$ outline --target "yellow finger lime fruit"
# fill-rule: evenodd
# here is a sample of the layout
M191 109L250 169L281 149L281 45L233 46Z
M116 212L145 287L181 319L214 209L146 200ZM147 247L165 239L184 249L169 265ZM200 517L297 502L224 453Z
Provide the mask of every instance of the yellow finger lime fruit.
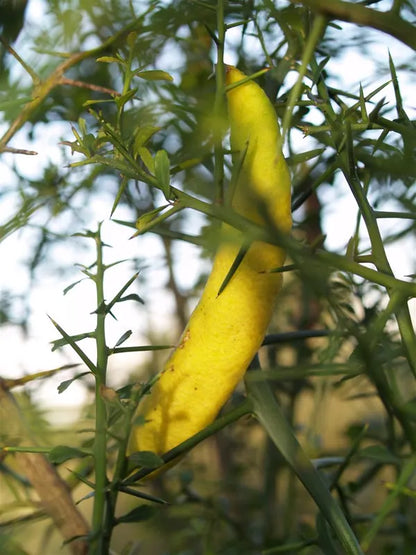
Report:
M211 272L199 302L192 314L178 345L168 360L148 396L140 403L137 414L144 417L145 423L132 429L129 451L152 451L161 455L201 430L213 421L242 377L262 342L272 315L275 299L281 286L281 274L266 271L283 265L285 252L276 246L259 241L252 243L240 264L223 291L218 293L243 243L243 234L224 224L224 235L228 237L218 248ZM243 157L232 201L233 209L258 224L270 221L283 232L288 232L291 226L290 195L290 178L284 158L278 144L280 136L274 108L261 88L252 80L228 90L227 94L230 126L231 147L236 157ZM227 66L226 84L230 85L244 79L245 75L235 68Z

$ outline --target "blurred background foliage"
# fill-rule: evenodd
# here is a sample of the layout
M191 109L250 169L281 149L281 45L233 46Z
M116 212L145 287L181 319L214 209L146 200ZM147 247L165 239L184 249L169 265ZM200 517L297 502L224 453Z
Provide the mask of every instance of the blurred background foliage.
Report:
M415 274L415 115L411 92L415 50L402 42L400 59L389 56L387 48L397 47L394 24L389 35L373 29L371 14L387 12L414 26L416 9L410 0L332 3L349 5L351 24L327 17L324 34L307 61L306 73L295 104L284 146L293 180L294 229L284 287L266 345L259 356L264 373L253 371L248 379L268 379L308 455L321 470L364 548L372 554L411 554L415 545L416 345L407 302L415 293L399 267L392 273L386 253L401 252L407 274ZM215 81L213 75L217 49L217 1L93 1L29 1L24 22L26 2L0 2L0 26L3 38L0 86L2 173L0 224L3 269L11 264L13 253L5 249L18 236L24 287L17 288L12 275L1 283L0 325L18 327L31 336L31 290L44 275L55 276L57 289L63 290L75 277L72 254L66 255L70 236L111 217L134 232L136 221L166 202L161 191L144 177L161 148L169 154L172 183L197 200L214 201ZM185 460L145 489L170 503L116 528L112 546L116 553L222 554L261 553L336 553L333 542L314 505L258 423L247 416L200 445ZM224 18L228 26L225 56L248 75L267 67L272 68L258 80L274 103L279 118L285 118L313 25L322 2L224 1ZM210 265L202 264L192 287L181 286L181 273L188 270L175 259L178 240L198 244L207 258L212 253L212 226L204 215L184 210L151 228L160 242L164 281L174 305L169 326L149 324L145 334L152 345L175 342L200 291ZM3 505L1 510L0 551L7 553L55 553L61 543L11 454L6 454L0 464ZM47 448L64 443L86 448L92 443L91 428L94 414L89 400L71 429L46 419L31 398L30 387L15 395L32 442ZM67 471L68 465L87 481L92 465L74 460L56 465L80 500L90 490ZM124 384L142 379L161 367L166 354L155 350L138 371L137 364L117 382ZM352 234L341 245L326 234L328 214L336 209L340 227L353 220ZM372 68L360 86L348 58ZM132 260L144 274L140 296L146 298L146 258L132 253ZM370 17L367 27L354 24L356 6L369 9ZM18 151L41 149L44 155L37 166L24 162L30 155ZM119 515L134 507L138 502L126 496L120 498ZM76 256L87 249L82 238L70 240ZM135 161L128 174L118 169L128 155ZM237 406L245 392L241 386L226 408ZM88 520L91 510L91 498L79 505ZM108 467L111 475L115 448L110 438ZM1 435L10 446L10 432L4 419ZM48 154L50 141L60 145L57 157ZM84 333L83 307L79 307L79 333ZM225 155L226 178L230 175L230 159ZM375 271L372 275L361 273L366 264ZM129 82L126 76L131 69L138 71ZM75 129L75 137L68 136L69 125ZM5 53L10 43L17 54ZM87 392L92 384L82 375Z

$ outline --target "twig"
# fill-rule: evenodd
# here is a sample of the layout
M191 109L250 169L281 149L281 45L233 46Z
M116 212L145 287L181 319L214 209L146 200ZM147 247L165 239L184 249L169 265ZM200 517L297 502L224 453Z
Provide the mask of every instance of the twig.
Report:
M121 96L121 94L115 90L105 87L77 80L71 79L64 77L63 76L58 84L64 85L68 85L87 89L96 91L101 92L115 96Z
M9 141L23 126L30 118L33 113L43 102L48 96L54 88L65 83L64 73L69 69L85 59L97 56L117 42L120 38L136 27L142 19L142 15L134 20L99 46L93 49L73 54L56 67L54 71L45 79L40 81L34 73L30 72L31 77L34 81L34 87L32 93L32 101L27 103L0 140L0 153ZM27 65L19 58L20 63L27 69Z
M340 0L308 0L290 0L294 3L301 3L305 6L328 17L374 28L390 35L416 51L416 36L415 27L401 18L394 10L383 12L374 10L357 3L347 2Z
M5 147L1 149L0 152L7 152L15 154L32 155L38 155L38 152L30 150L14 148L12 147Z
M85 538L89 532L88 526L84 518L75 506L71 497L69 488L43 454L24 452L15 452L14 456L18 464L39 496L42 507L53 521L65 540L69 542L68 547L74 555L85 555L88 551L88 544ZM8 436L18 437L22 441L33 443L27 431L24 421L14 398L5 386L5 382L0 377L0 421L8 421ZM72 538L81 538L70 542Z

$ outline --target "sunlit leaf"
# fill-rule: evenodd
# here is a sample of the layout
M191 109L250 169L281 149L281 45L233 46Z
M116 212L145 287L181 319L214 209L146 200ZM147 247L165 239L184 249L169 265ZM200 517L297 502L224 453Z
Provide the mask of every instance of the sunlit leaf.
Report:
M167 72L162 70L140 70L135 72L135 75L145 80L149 81L160 80L169 81L173 81L173 77Z
M61 464L66 461L71 459L78 458L83 458L91 454L80 449L67 446L63 445L58 445L51 450L48 454L48 458L51 463L57 464Z
M156 153L154 162L155 166L155 176L162 191L166 199L170 199L170 163L168 155L165 150L160 150Z

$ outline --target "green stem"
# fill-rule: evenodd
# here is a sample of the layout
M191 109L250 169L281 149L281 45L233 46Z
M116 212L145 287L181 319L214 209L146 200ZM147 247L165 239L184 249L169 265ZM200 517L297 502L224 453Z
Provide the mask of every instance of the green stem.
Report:
M306 74L309 62L312 58L317 45L323 34L327 23L327 19L319 14L314 21L312 29L305 46L301 64L298 74L298 78L290 93L282 124L282 131L281 144L280 146L284 144L285 138L289 128L294 108L302 92L303 80Z
M222 146L223 132L223 123L225 119L225 113L224 92L225 88L224 77L224 51L225 33L224 10L223 0L217 0L217 53L216 76L216 91L214 107L214 173L215 195L215 201L220 204L224 204L224 155Z
M387 288L391 287L402 293L404 297L408 296L411 297L416 296L416 284L398 279L391 275L386 274L367 267L348 259L344 256L334 253L323 251L318 251L312 255L304 253L303 261L307 263L309 259L312 263L312 258L322 263L327 266L359 276L373 283L383 286ZM301 255L298 252L296 256Z
M397 212L393 211L374 211L373 213L376 218L389 218L408 219L416 219L416 213Z
M113 528L115 520L114 519L116 505L121 482L125 475L127 464L126 454L130 435L131 419L134 409L133 404L131 410L126 409L123 416L124 426L123 425L124 435L119 442L117 458L113 476L109 490L105 516L105 523L103 532L104 536L104 544L109 548Z
M356 167L354 159L354 154L351 130L347 127L347 149L339 155L341 169L347 181L359 207L367 229L371 244L372 250L372 254L378 273L390 276L395 281L391 286L387 287L387 291L390 297L397 291L397 281L390 266L384 247L384 243L378 225L377 218L369 202L364 190L356 173ZM410 369L416 378L416 337L414 333L408 308L405 299L395 312L404 347L406 351Z
M97 368L95 378L95 393L96 423L94 449L95 471L95 492L92 521L92 529L89 555L105 555L108 551L108 545L104 545L104 520L107 507L107 478L106 474L107 460L106 450L107 446L107 418L105 402L101 394L101 388L106 385L107 353L105 330L105 311L98 311L95 331L97 352ZM97 306L104 306L104 277L105 267L103 261L103 244L101 238L101 224L95 236L97 256L97 270L95 278Z

